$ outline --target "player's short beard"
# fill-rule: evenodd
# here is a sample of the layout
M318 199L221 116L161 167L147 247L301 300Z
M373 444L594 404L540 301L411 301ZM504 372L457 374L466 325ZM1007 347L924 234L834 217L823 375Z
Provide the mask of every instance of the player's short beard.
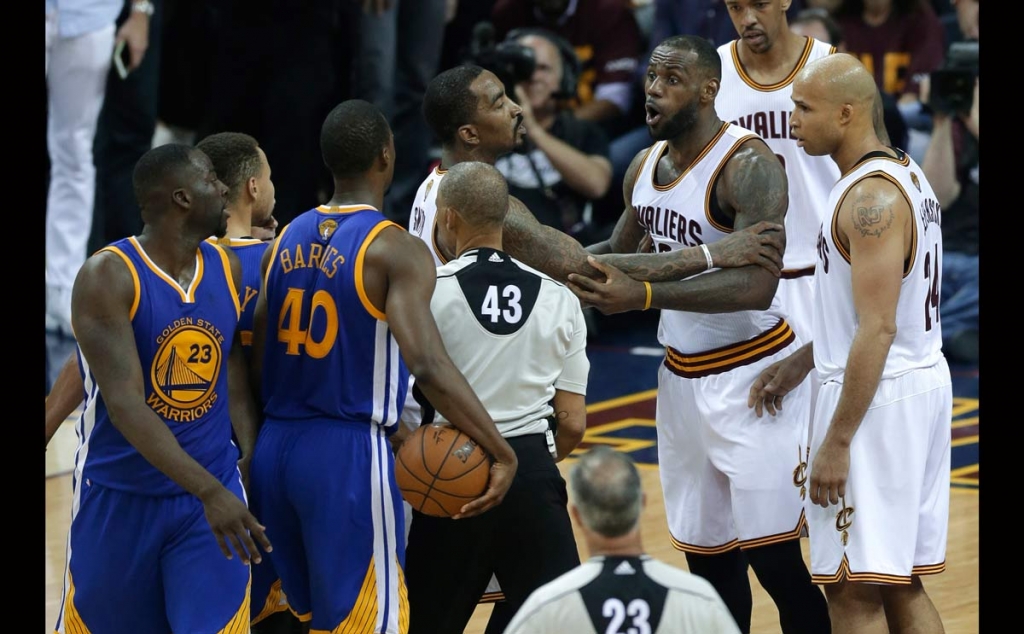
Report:
M657 141L668 140L675 138L692 130L696 125L698 118L699 103L695 100L689 106L685 106L678 112L671 117L666 119L658 129L648 128L653 139Z

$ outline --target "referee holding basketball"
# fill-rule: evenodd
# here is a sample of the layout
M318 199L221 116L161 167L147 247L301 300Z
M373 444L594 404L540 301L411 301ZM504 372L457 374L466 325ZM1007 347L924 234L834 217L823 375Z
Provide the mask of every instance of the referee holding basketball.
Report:
M505 609L493 613L485 633L500 634L532 591L581 563L567 509L567 487L555 463L569 454L581 440L586 425L585 396L590 364L586 354L586 328L580 302L565 286L502 252L502 226L509 202L505 180L493 166L479 162L462 162L451 167L439 185L437 226L446 244L455 245L456 259L437 269L437 283L430 307L449 355L469 383L518 457L518 471L502 504L478 516L457 520L427 516L414 510L404 567L410 606L410 634L447 634L464 631L493 572L506 598ZM415 394L423 409L423 425L434 421L434 411L419 392Z

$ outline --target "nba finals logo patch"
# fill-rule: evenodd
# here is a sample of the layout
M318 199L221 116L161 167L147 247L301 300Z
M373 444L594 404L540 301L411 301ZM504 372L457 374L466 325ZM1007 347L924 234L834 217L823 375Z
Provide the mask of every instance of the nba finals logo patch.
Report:
M434 183L434 181L430 180L427 184L425 189L424 200L425 201L429 195L429 193Z
M215 388L221 367L223 336L215 326L202 319L185 318L176 320L157 337L158 350L155 356L151 370L151 381L154 391L147 397L147 404L159 415L168 420L180 422L190 422L198 420L210 410L217 399Z
M318 227L321 239L327 241L337 228L337 221L333 219L329 218L321 222Z
M918 191L921 192L922 188L918 177L916 173L911 172L910 176L913 184Z

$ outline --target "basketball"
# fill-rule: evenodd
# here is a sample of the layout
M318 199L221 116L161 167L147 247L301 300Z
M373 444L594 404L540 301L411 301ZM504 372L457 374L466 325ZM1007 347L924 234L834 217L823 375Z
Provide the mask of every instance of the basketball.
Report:
M427 515L438 517L450 517L458 513L465 504L481 496L487 488L491 464L488 454L471 438L449 424L421 425L400 447L396 456L396 480L403 497L413 508Z

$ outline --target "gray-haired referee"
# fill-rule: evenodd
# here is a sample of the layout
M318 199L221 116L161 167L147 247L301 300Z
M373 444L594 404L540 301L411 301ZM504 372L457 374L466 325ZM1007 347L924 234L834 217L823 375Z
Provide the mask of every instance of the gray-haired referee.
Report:
M448 353L471 386L518 457L519 469L502 503L480 516L464 519L435 518L413 511L406 555L405 576L408 589L411 634L447 634L464 631L493 573L505 596L505 605L493 612L486 633L500 634L530 592L579 564L578 551L568 513L566 484L555 463L576 448L585 430L585 397L590 365L586 353L586 327L579 300L566 286L515 260L502 251L502 228L509 201L505 179L493 166L479 162L462 162L451 167L439 184L437 225L446 244L454 245L457 258L439 268L431 308ZM423 411L422 424L429 424L433 417L430 405L413 389ZM557 433L550 432L551 418L557 419Z
M709 582L702 578L644 555L640 531L640 518L645 499L637 469L629 456L599 445L585 453L573 467L570 478L573 501L569 509L586 538L591 558L580 566L536 590L514 617L504 634L583 634L611 632L631 632L655 634L677 634L697 632L704 634L739 634L740 630L724 603Z

